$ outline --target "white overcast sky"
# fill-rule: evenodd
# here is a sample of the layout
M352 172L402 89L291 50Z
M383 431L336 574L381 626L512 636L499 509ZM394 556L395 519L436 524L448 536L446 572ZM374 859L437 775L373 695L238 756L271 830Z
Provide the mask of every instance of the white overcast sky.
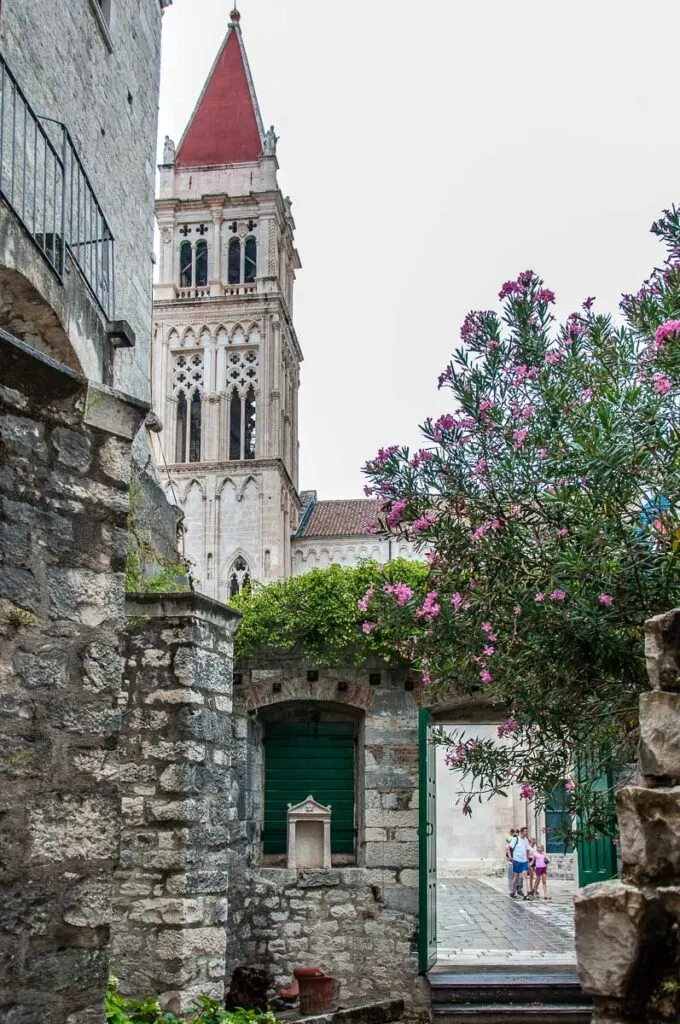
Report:
M662 254L648 227L663 207L680 198L677 49L680 32L679 0L433 0L241 0L241 26L265 126L277 127L280 187L292 197L302 269L297 277L294 320L304 355L300 396L301 488L317 488L320 498L359 497L364 482L359 468L383 444L418 441L417 423L448 408L447 393L437 393L436 379L458 341L459 328L467 309L493 307L501 282L527 268L538 271L558 296L558 313L565 316L589 294L597 295L599 309L615 310L621 292L635 290ZM179 140L228 25L230 0L176 0L165 13L159 133Z

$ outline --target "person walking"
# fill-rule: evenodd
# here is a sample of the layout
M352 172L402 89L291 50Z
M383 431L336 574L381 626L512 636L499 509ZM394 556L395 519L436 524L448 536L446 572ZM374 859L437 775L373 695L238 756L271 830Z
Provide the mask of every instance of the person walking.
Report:
M527 827L521 827L519 837L516 838L512 853L514 882L514 892L510 893L511 898L528 898L528 894L524 893L524 883L528 869L529 863L529 842L527 836L528 831Z
M512 827L509 833L506 837L505 842L505 854L508 890L511 896L514 892L513 850L519 833Z
M537 847L535 855L535 873L534 894L538 895L540 885L542 885L543 891L543 899L548 900L547 889L547 873L548 859L546 855L545 848L541 843Z
M528 865L528 881L529 895L534 896L535 876L535 856L537 848L537 840L534 838L529 838L529 848L528 852L529 856Z

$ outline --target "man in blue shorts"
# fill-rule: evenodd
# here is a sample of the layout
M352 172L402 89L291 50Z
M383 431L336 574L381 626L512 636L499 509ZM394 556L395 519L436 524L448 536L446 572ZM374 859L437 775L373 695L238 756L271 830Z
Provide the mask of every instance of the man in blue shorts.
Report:
M524 892L524 882L529 864L529 842L527 837L528 833L527 827L521 827L519 836L514 845L512 852L514 887L514 891L510 894L512 898L522 898L527 899L527 895Z

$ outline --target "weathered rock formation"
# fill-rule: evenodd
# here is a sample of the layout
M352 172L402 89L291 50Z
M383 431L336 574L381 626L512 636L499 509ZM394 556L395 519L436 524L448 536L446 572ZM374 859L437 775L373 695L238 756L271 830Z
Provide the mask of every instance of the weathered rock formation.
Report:
M648 674L654 689L640 697L640 756L643 785L626 787L617 796L622 858L622 880L587 886L576 899L576 947L582 988L595 997L594 1024L648 1024L680 1020L680 608L647 622L646 647Z

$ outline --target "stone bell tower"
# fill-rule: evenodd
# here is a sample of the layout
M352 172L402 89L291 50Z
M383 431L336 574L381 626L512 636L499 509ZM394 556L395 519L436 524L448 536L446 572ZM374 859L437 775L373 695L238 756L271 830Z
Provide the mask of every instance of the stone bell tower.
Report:
M169 499L185 511L186 546L201 592L226 602L249 580L270 581L291 574L291 534L297 525L299 511L297 406L301 352L292 321L295 272L301 266L295 246L291 204L278 187L275 128L264 129L243 42L239 11L232 10L227 33L179 146L166 137L156 211L160 235L159 275L154 298L153 402L165 428L157 437L156 454L162 474L167 465Z

